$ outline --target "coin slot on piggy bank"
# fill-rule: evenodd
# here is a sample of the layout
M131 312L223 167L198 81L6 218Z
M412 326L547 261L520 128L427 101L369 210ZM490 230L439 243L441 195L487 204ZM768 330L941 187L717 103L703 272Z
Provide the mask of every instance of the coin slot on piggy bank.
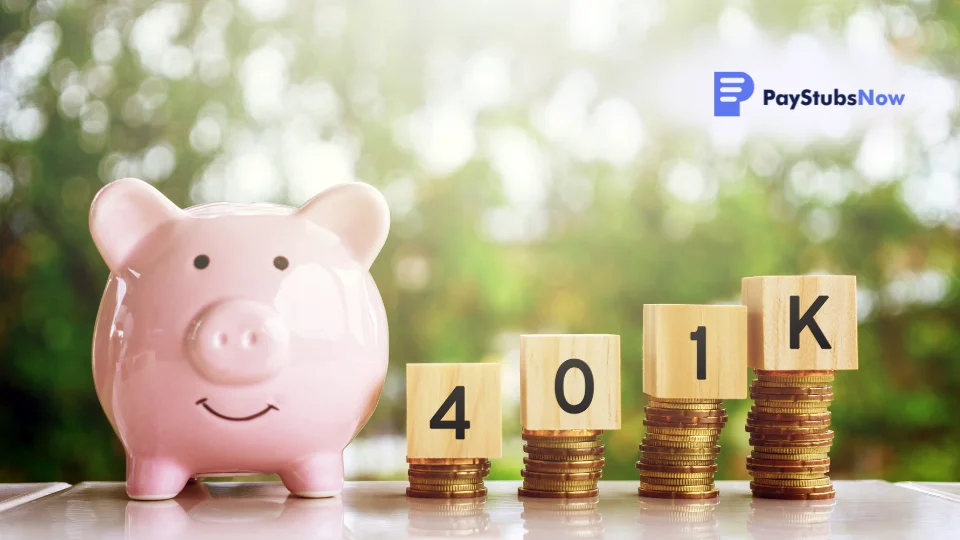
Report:
M521 423L524 430L595 430L620 429L620 340L618 335L594 334L590 335L526 335L521 337Z
M747 309L742 306L716 305L690 305L669 304L665 305L645 305L643 316L643 390L650 396L665 398L741 399L747 398Z

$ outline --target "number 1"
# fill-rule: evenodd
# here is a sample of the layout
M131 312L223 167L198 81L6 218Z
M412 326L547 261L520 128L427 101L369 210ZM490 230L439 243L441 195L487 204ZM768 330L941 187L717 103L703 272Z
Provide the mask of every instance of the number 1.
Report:
M706 328L703 326L698 326L697 330L690 333L690 339L697 342L697 356L696 360L697 364L697 380L706 380Z

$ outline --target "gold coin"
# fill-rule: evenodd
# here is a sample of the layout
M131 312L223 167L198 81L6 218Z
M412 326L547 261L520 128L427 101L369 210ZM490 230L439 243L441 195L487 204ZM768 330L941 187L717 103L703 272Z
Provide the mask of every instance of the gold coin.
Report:
M540 454L532 452L528 452L528 457L531 459L540 461L561 462L595 461L598 456L603 454L587 455L580 455L560 456L552 454Z
M475 491L484 487L483 482L468 484L449 484L439 485L414 483L410 482L410 488L419 491L432 491L443 492L466 491Z
M701 411L722 409L722 403L718 401L717 402L695 403L679 403L656 400L648 400L648 406L654 408L662 409L685 410Z
M646 444L641 444L640 447L641 452L648 452L658 454L668 454L673 455L680 454L699 455L697 454L710 455L714 455L720 452L720 445L711 445L706 447L684 448L678 448L658 446L654 446Z
M813 407L832 402L834 398L820 399L807 399L811 396L798 396L804 399L796 399L797 396L792 396L785 394L763 394L761 395L755 394L754 401L760 401L764 403L786 403L793 407L804 407L808 406Z
M777 408L815 409L824 408L829 408L832 404L832 400L818 401L797 401L781 400L759 399L755 399L754 404L759 406Z
M760 446L754 448L763 452L763 453L778 454L799 454L822 453L828 453L832 445L824 445L826 446L808 447L782 447Z
M823 413L829 411L829 407L793 408L769 407L757 405L754 405L752 409L753 412L768 414L802 414Z
M776 461L797 461L824 460L829 459L829 453L811 454L776 454L760 452L755 449L750 456L754 459Z
M605 461L604 459L573 462L552 461L552 462L524 458L523 462L527 470L533 472L558 473L567 473L596 472L601 471Z
M597 481L602 477L602 471L590 472L561 472L547 473L522 469L521 476L525 479L548 481L588 481L586 480Z
M641 489L653 491L684 492L706 492L714 490L715 486L713 482L710 482L706 484L678 486L666 486L641 482Z
M644 438L645 440L658 441L664 441L687 442L691 443L696 442L716 442L719 438L719 434L711 435L675 435L655 433L651 433L648 431Z
M824 476L824 472L770 472L748 471L750 476L756 479L814 479Z
M700 458L692 459L682 455L652 454L649 453L641 455L641 459L638 463L638 468L647 465L667 467L676 467L711 466L716 465L716 456L712 456L708 458Z
M408 476L408 479L411 484L451 485L464 484L472 484L483 483L483 477L461 477L453 478L431 477L422 477Z
M694 479L710 479L714 478L714 473L710 472L685 473L665 472L645 469L642 467L638 467L641 477L662 478Z
M581 491L594 489L598 486L596 481L582 481L574 482L562 481L556 482L542 481L530 479L525 479L523 483L524 488L542 491Z
M531 448L572 449L596 448L602 446L602 441L598 440L578 441L570 441L563 439L544 439L538 438L536 439L527 439L527 446Z
M480 468L479 469L473 466L441 466L435 467L417 466L411 465L408 470L408 474L424 476L449 475L463 475L478 474L487 475L490 471L490 467Z
M532 435L524 432L521 437L523 441L554 441L577 442L599 441L598 437L593 435L579 436L544 436Z
M821 386L825 383L833 382L835 379L835 375L809 375L805 376L789 375L773 375L759 374L757 380L768 382L791 383L797 384L798 383L809 384L810 386ZM817 383L811 384L808 383Z
M561 437L568 438L591 437L595 437L603 433L603 430L589 430L583 429L561 430L528 430L524 429L522 432L522 437L526 436L548 438Z
M658 434L678 436L688 435L703 436L719 436L722 428L710 428L706 427L694 428L662 427L646 427L646 434Z
M471 470L455 470L451 471L439 470L423 470L411 468L408 471L408 475L412 476L421 477L449 478L460 477L483 477L489 475L489 469Z
M523 447L523 451L529 454L535 453L545 455L550 455L557 456L561 458L566 458L570 456L591 456L591 458L602 455L605 449L603 445L590 448L546 448L533 446L526 443Z
M717 445L715 440L701 441L676 441L654 440L645 437L643 440L643 445L652 447L677 448L686 448L708 450L715 448Z
M406 460L408 464L425 465L485 465L489 466L489 459L485 458L408 458Z
M830 485L831 481L829 477L824 477L812 479L771 479L767 478L763 479L755 477L754 484L762 486L781 487L818 487Z
M590 498L595 497L599 494L599 490L595 488L581 491L572 491L554 492L534 490L521 487L518 490L518 495L522 497L545 498Z
M752 425L749 421L745 427L745 431L756 434L772 434L776 435L799 434L806 434L811 435L825 433L830 431L829 427L815 426L794 426L768 427Z
M641 474L640 481L645 484L649 484L667 486L685 486L692 485L701 486L713 482L713 478L674 478L654 477L646 476Z
M821 387L819 386L813 386L789 382L784 382L760 381L758 380L753 382L752 388L788 389L796 389L798 390L808 388Z
M406 488L406 494L408 497L441 499L450 499L473 498L484 497L487 493L486 488L470 491L456 491L450 492L428 491L421 491L411 488Z
M806 389L811 389L815 388L820 389L832 389L832 385L829 383L815 383L781 382L759 380L755 380L752 384L751 388L770 389L793 389L798 391Z
M656 401L670 403L690 403L701 404L712 403L717 404L722 403L723 399L705 398L674 398L660 397L648 395L647 397L648 401Z

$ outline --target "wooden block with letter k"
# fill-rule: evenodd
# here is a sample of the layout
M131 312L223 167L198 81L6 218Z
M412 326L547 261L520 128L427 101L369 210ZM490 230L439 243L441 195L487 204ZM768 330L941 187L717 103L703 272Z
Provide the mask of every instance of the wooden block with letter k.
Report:
M748 308L748 360L750 367L762 370L855 370L858 366L858 342L855 276L763 276L743 278L742 283L742 303Z

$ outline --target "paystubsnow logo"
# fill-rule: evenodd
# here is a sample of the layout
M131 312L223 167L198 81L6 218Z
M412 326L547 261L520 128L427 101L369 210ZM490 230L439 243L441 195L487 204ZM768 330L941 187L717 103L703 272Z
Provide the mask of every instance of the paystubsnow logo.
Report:
M798 93L780 93L772 89L763 89L763 106L774 105L789 108L793 110L800 106L901 106L904 102L906 94L896 94L877 92L873 89L866 90L860 89L855 92L842 92L834 87L833 92L822 92L815 90L805 89ZM746 72L714 72L714 116L740 116L740 104L750 98L754 92L754 81Z

